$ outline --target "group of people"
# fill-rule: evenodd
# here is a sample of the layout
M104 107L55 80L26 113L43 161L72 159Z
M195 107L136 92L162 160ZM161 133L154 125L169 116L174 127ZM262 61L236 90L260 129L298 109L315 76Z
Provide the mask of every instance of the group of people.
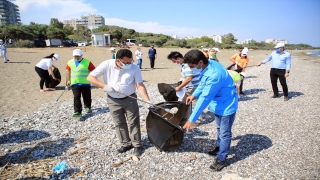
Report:
M157 52L153 45L152 45L148 51L148 55L147 58L149 58L150 62L150 67L153 71L155 65L155 61L157 57ZM138 46L137 49L134 54L136 56L137 64L138 65L141 70L142 68L142 57L143 53L142 52L141 47ZM111 46L110 51L112 55L111 59L115 59L116 52L116 48L112 47Z
M133 148L133 154L137 156L141 155L143 150L141 140L141 136L139 112L136 90L138 91L143 100L152 105L146 88L143 83L140 67L142 62L138 65L133 63L133 53L127 49L121 49L115 53L115 57L105 61L96 67L92 63L89 59L83 57L82 50L76 49L73 52L73 59L69 60L66 67L66 86L70 85L74 95L74 117L81 117L81 113L82 107L80 98L82 94L84 101L84 105L87 113L91 113L91 93L90 84L102 89L106 92L108 106L115 126L116 134L122 146L116 152L123 153ZM190 50L184 56L180 53L176 51L170 53L167 57L172 62L181 66L182 82L175 90L179 91L183 88L187 88L187 94L183 100L186 104L194 103L194 107L189 119L183 127L187 132L193 129L197 120L201 120L201 114L207 106L211 112L214 113L217 131L217 139L208 154L216 157L210 167L213 171L219 171L225 167L227 156L230 150L230 146L232 137L232 127L238 107L238 96L235 82L227 69L220 63L214 59L207 58L205 54L199 50ZM289 76L289 72L291 67L291 55L284 51L284 45L278 44L275 51L265 60L257 65L264 64L272 60L273 62L270 74L272 84L274 92L274 97L278 97L278 90L275 83L279 77L283 87L285 84L285 78ZM245 69L249 60L244 63L242 59L246 59L248 50L243 48L236 58L230 58L234 63L232 68L241 71ZM49 67L52 67L52 61L59 60L60 56L55 54L45 57L42 61L43 67L47 66L48 73L52 75ZM287 89L284 89L285 101L288 96ZM43 84L43 78L42 77L40 83L40 89ZM138 57L143 54L134 53ZM102 75L103 81L98 80ZM42 73L38 73L40 78ZM35 70L38 72L37 65Z

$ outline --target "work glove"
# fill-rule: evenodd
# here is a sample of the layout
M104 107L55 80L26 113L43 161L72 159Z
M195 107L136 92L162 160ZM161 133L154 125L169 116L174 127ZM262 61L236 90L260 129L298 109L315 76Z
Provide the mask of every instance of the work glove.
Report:
M154 108L154 106L153 102L149 101L148 102L147 107L150 108ZM149 103L150 103L150 104L149 105Z
M107 85L104 86L104 91L108 93L112 92L116 92L114 90L111 86Z

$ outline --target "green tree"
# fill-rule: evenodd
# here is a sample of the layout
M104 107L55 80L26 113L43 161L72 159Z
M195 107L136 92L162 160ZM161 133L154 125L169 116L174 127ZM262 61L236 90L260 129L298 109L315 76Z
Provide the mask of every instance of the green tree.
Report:
M58 28L63 29L63 23L62 22L58 22L60 21L56 18L51 18L49 26L52 26Z
M46 36L47 34L47 38L51 39L52 38L61 39L65 39L66 35L63 29L52 26L49 26L47 29Z
M122 33L118 30L116 30L112 32L111 35L112 39L115 39L119 42L122 36Z
M74 28L73 26L67 25L63 27L63 29L65 32L65 33L67 36L73 34Z
M202 36L200 39L203 41L201 42L206 42L210 44L214 44L214 43L213 39L207 36Z
M229 45L236 44L234 43L238 40L236 39L235 39L234 35L231 33L227 33L229 34L223 35L222 40L222 44L226 44Z
M82 40L86 41L90 41L91 37L91 30L86 26L79 25L75 31L75 35L76 35Z
M128 34L132 35L136 32L135 31L134 29L128 29Z

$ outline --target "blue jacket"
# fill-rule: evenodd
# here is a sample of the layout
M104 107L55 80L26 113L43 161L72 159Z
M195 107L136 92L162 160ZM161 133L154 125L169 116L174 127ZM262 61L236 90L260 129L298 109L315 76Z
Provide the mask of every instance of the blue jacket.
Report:
M237 111L238 105L238 97L236 93L236 88L233 81L231 77L225 68L220 63L213 60L209 60L208 65L201 73L201 78L200 82L198 86L192 95L198 99L197 103L189 119L190 122L194 123L198 118L205 108L209 105L210 111L216 114L221 116L225 116L233 114Z

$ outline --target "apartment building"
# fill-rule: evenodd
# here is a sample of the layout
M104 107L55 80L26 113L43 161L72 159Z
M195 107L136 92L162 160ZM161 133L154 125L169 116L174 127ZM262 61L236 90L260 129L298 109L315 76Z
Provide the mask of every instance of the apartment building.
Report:
M21 24L20 14L19 11L19 7L13 3L7 0L0 0L0 25L11 24L17 25Z
M92 30L93 29L97 28L103 25L105 25L105 21L103 17L100 15L90 15L86 16L81 16L81 19L75 19L65 20L63 21L64 25L68 25L73 26L75 30L77 29L77 25L80 25L85 26Z

